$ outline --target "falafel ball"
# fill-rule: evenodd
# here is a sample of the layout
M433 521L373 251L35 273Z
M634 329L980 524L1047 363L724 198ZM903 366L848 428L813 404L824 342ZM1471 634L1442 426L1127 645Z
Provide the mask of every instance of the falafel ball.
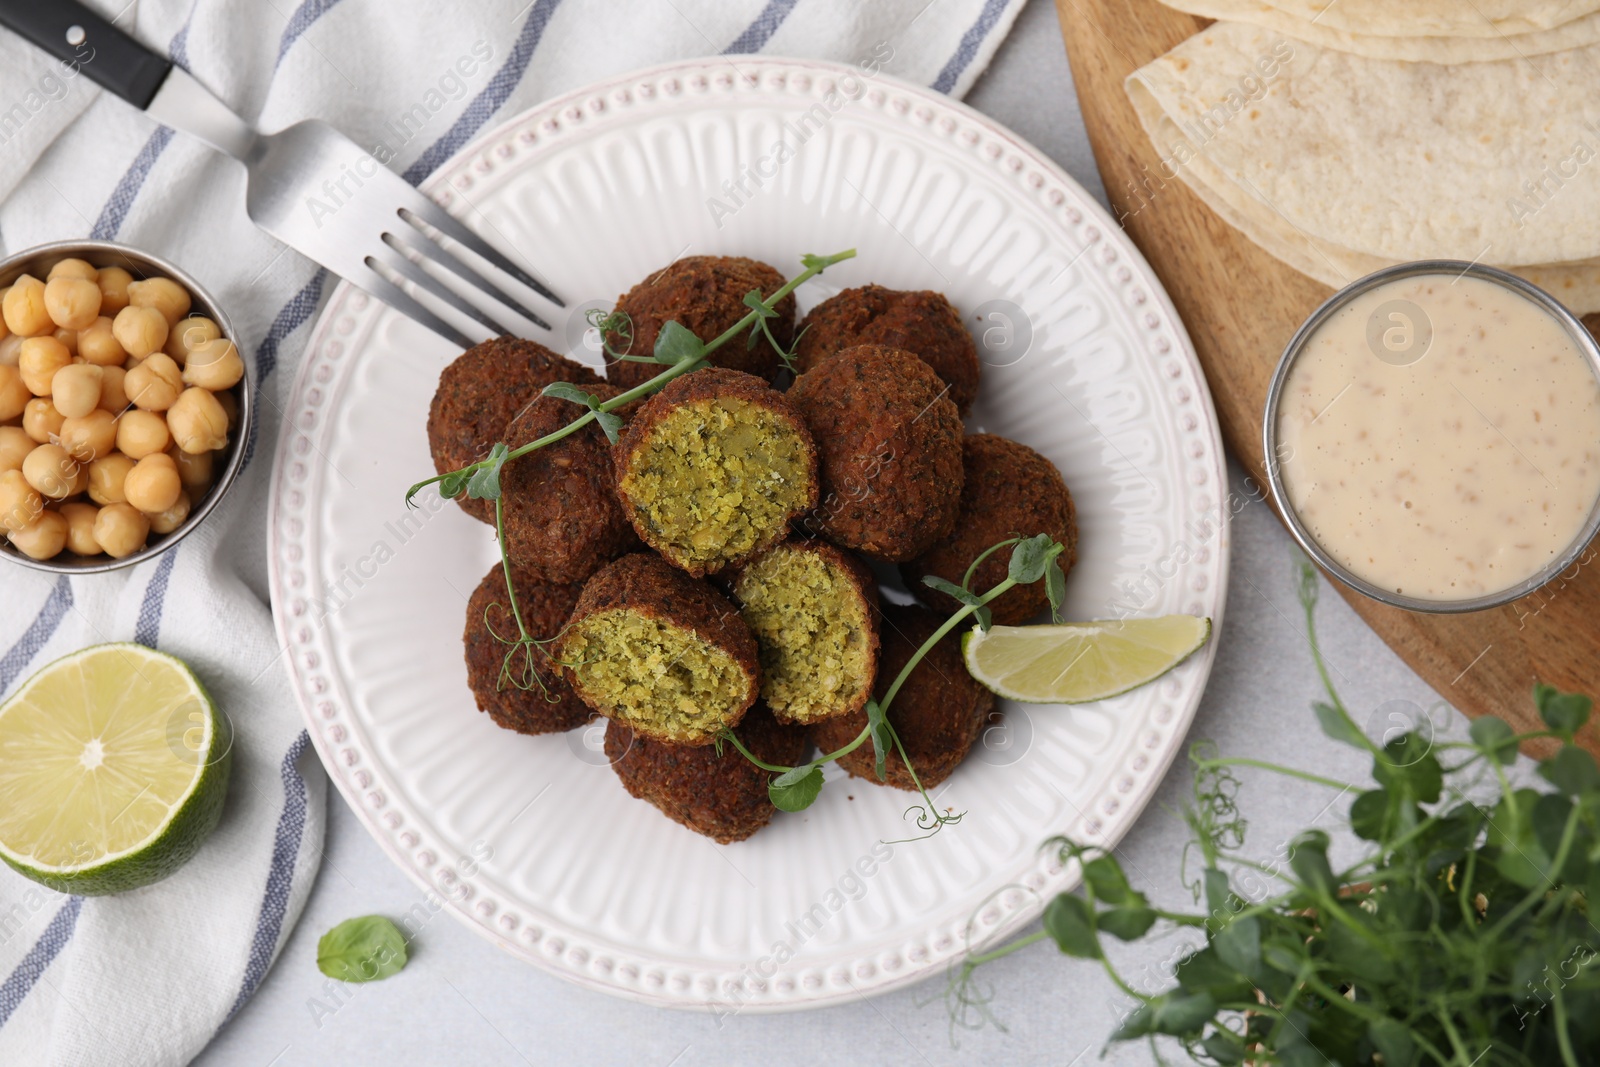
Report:
M963 325L958 312L943 294L929 290L902 291L871 284L859 288L847 289L815 306L801 323L796 346L797 363L803 373L840 350L865 343L908 350L928 364L950 389L949 395L963 416L969 411L979 392L980 364L975 343Z
M861 561L838 547L819 540L793 539L775 546L741 568L732 581L732 593L759 646L762 698L780 721L810 724L863 708L874 682L878 649L876 577Z
M801 417L786 397L752 374L711 366L674 379L646 402L627 426L613 452L617 494L639 537L677 566L698 578L749 558L786 537L791 520L815 506L818 499L817 451Z
M720 754L713 745L689 746L670 744L642 736L614 719L605 728L604 749L616 774L632 796L649 802L674 821L723 845L745 839L769 823L777 810L767 795L769 775L728 744ZM742 743L766 763L797 765L810 747L804 728L779 723L759 701L734 730Z
M512 647L503 639L515 639L518 633L501 564L492 567L469 598L464 635L464 647L469 683L478 706L498 726L524 734L563 732L587 722L595 714L577 696L541 646L534 644L526 654L519 649L507 664ZM582 593L580 584L543 584L525 571L513 568L518 607L531 636L540 642L558 636ZM510 667L512 678L504 678L503 667ZM530 665L537 679L526 673Z
M1064 573L1069 572L1076 558L1077 531L1074 501L1056 466L1026 445L992 434L974 434L963 439L964 485L957 522L951 534L900 568L907 585L937 611L954 611L960 606L953 598L923 585L922 578L932 574L959 585L972 561L992 546L1005 540L1047 534L1065 547L1058 559ZM1012 589L989 604L995 624L1020 625L1041 612L1049 605L1044 581ZM980 595L1007 578L1011 551L1003 549L990 555L976 570L971 588Z
M786 283L785 277L772 266L746 257L694 256L677 260L619 296L615 311L626 313L630 321L631 338L616 330L606 331L605 342L610 350L644 357L652 356L660 329L668 321L678 322L705 343L713 340L751 312L743 298L754 289L766 297ZM721 347L710 358L711 364L751 373L770 382L783 365L780 354L763 336L752 349L742 337ZM607 352L607 380L625 390L644 383L665 369L660 365L613 359ZM793 343L796 301L791 293L776 304L777 316L767 322L773 338L786 348Z
M758 654L756 642L735 607L705 581L689 577L652 553L633 553L604 566L585 585L562 636L552 651L579 697L593 709L647 737L681 745L709 745L722 729L738 724L759 693Z
M592 388L602 381L591 369L557 354L536 342L500 336L467 349L442 371L430 408L426 431L437 474L458 470L485 457L518 413L548 385L561 380ZM471 516L492 525L494 521L493 501L469 498L464 494L454 499Z
M887 715L925 790L944 781L970 752L994 709L996 697L968 674L962 661L959 632L948 634L917 664L889 706ZM880 666L874 694L880 702L913 653L948 619L924 608L887 603L882 606ZM877 779L873 746L866 744L836 761L852 775L903 790L917 788L898 751L887 753L884 781ZM823 752L834 751L855 739L868 724L864 710L813 726L812 739Z
M910 352L885 346L865 345L844 349L801 375L786 395L804 418L820 453L822 501L800 526L881 563L913 560L950 533L956 522L963 482L960 415L934 370Z
M507 550L513 562L549 582L582 582L607 562L640 546L615 492L610 444L599 426L592 423L557 442L506 463L500 474ZM504 430L507 444L515 448L560 429L585 413L582 406L556 397L538 396ZM616 389L600 382L587 389L604 401L616 395Z

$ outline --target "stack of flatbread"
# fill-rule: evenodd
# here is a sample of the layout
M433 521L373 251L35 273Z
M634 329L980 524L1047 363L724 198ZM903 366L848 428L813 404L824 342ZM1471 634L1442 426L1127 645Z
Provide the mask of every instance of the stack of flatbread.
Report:
M1178 10L1221 20L1128 77L1125 88L1163 160L1146 185L1154 192L1163 181L1180 178L1219 214L1273 256L1335 288L1391 263L1441 257L1503 266L1543 287L1580 314L1600 311L1600 0L1162 0Z

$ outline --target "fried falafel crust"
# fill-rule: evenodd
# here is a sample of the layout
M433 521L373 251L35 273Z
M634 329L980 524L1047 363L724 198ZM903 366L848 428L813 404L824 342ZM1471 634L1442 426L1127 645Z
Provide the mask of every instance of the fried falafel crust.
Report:
M505 463L500 474L507 550L513 563L549 583L581 582L610 561L640 546L615 492L609 443L598 426L592 423L555 443ZM514 449L562 428L585 412L578 404L554 397L538 396L505 429L506 443ZM614 388L600 382L587 389L604 400L616 395Z
M817 305L804 319L797 334L796 361L802 373L840 350L862 344L881 345L910 351L927 363L950 389L950 398L964 416L969 411L978 394L981 368L975 343L963 325L958 312L944 295L931 290L902 291L871 284L845 290Z
M993 545L1007 540L1047 534L1065 547L1059 559L1063 572L1069 574L1076 558L1077 526L1073 499L1058 469L1046 458L1025 445L991 434L974 434L963 439L964 482L958 518L952 532L919 557L901 566L903 578L916 595L938 611L955 611L960 605L952 598L923 585L922 578L933 574L959 585L972 561ZM989 604L995 624L1019 626L1049 606L1044 581L1012 589ZM971 588L980 595L1007 578L1010 552L1003 549L990 555L975 571Z
M967 674L960 650L959 633L952 633L943 638L915 668L890 705L887 715L923 785L927 790L944 781L967 756L995 708L995 696ZM880 662L874 697L880 701L913 654L947 620L923 607L885 603L882 608ZM836 761L854 776L902 790L915 790L915 784L897 750L887 754L884 781L877 779L873 747L868 743ZM864 710L813 726L812 739L824 753L835 750L855 739L868 724Z
M704 342L713 340L751 312L743 298L754 289L766 297L786 284L785 276L768 264L747 257L693 256L678 260L646 278L617 299L616 311L626 312L631 322L632 341L611 330L605 335L608 348L636 356L651 356L662 325L675 320ZM752 349L741 338L723 346L710 357L711 364L743 371L770 381L783 366L779 352L763 337ZM608 353L607 380L625 390L644 383L665 369L661 365L613 359ZM792 293L776 304L777 316L767 322L773 337L787 349L793 342L796 304Z
M734 605L704 580L691 577L650 552L625 555L602 568L585 584L562 636L551 651L579 698L600 714L625 723L637 733L680 745L709 745L721 730L738 724L760 692L757 643ZM652 699L673 702L665 723L659 707L647 706ZM683 646L677 654L665 657L658 653L669 644ZM644 646L654 639L662 647L652 650Z
M715 746L688 746L669 744L640 735L618 721L609 721L605 731L604 750L622 784L632 796L652 804L671 819L723 845L746 839L770 822L776 812L767 792L769 775L728 744L719 756ZM810 745L802 727L780 724L763 704L757 701L734 731L746 747L765 762L783 765L799 764Z
M612 453L618 498L638 537L677 566L697 577L713 573L751 558L787 537L792 520L816 506L819 496L818 451L804 419L786 395L771 388L763 379L740 371L709 366L676 378L647 400L627 425ZM752 531L752 544L732 556L707 560L692 558L692 547L674 543L668 531L651 522L650 507L637 480L644 475L643 463L657 435L676 413L724 401L764 410L794 436L799 455L798 494L793 504L785 505L766 530ZM738 521L753 521L752 508L746 503L726 510ZM756 457L757 463L767 463L763 473L772 473L770 458ZM734 487L742 496L747 487Z
M485 458L493 445L501 440L509 422L548 385L561 380L591 388L602 381L592 370L529 340L497 337L466 350L443 370L431 404L426 428L436 473L444 474ZM492 525L494 521L493 501L470 498L463 494L454 499L471 516Z
M864 345L844 349L800 376L786 395L804 418L820 453L822 500L799 527L879 562L901 562L915 558L950 533L956 521L963 481L960 414L934 370L912 353L882 346Z
M780 722L809 724L862 709L871 693L877 667L879 640L877 623L879 598L876 576L858 557L826 541L796 537L776 545L739 568L728 585L758 643L762 674L762 700ZM832 603L815 604L815 589L783 590L784 582L816 576L810 564L820 564L827 574L839 580L830 591L839 595ZM843 641L831 640L825 629L844 627ZM856 684L846 685L853 674Z
M478 707L498 726L524 734L563 732L589 721L595 713L579 699L541 646L533 645L531 653L540 684L524 690L512 680L502 681L502 670L512 646L506 642L518 636L502 566L494 564L468 600L463 641L469 683ZM582 591L579 584L554 585L541 582L528 573L513 568L519 608L531 637L544 642L560 634ZM512 673L520 679L526 664L519 649L511 663Z

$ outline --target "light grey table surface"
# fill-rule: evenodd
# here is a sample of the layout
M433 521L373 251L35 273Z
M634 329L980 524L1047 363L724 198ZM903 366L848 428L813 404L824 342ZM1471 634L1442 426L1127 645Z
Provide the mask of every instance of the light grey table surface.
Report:
M642 1006L578 988L506 955L453 919L436 917L416 938L407 970L387 981L329 992L314 962L318 936L344 918L371 913L402 915L422 898L417 888L387 859L330 785L325 856L305 913L260 989L195 1062L205 1067L287 1067L294 1065L582 1064L657 1067L721 1064L1092 1064L1131 1000L1114 989L1097 965L1062 957L1051 945L1036 945L987 968L992 1013L1006 1027L960 1033L954 1046L939 977L905 990L843 1006L797 1014L724 1018ZM1213 739L1222 751L1293 764L1359 783L1366 771L1356 754L1322 737L1308 707L1319 692L1296 599L1293 545L1266 505L1251 497L1235 465L1232 488L1247 502L1232 523L1232 570L1215 668L1189 737ZM1048 154L1100 199L1105 199L1079 113L1054 9L1048 0L1032 0L967 102L1009 126ZM1439 699L1324 585L1319 621L1321 642L1346 702L1359 719L1386 722L1391 713L1426 714ZM1193 777L1182 757L1118 852L1136 887L1169 907L1191 904L1179 874L1186 828L1176 813L1190 794ZM1315 823L1351 848L1343 817L1350 798L1250 772L1240 794L1253 854L1266 860L1300 829ZM1119 966L1138 988L1159 987L1181 943L1168 935L1118 954ZM1150 1050L1137 1043L1112 1046L1103 1063L1150 1064ZM1438 730L1464 736L1465 719L1442 707L1431 712Z

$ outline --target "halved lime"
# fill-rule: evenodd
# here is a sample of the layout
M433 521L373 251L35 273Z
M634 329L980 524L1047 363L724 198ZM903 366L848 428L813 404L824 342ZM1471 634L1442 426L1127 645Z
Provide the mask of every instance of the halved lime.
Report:
M164 879L191 857L220 818L231 767L232 730L192 671L175 657L135 644L109 644L89 647L45 666L0 707L0 858L24 876L63 892L92 895L124 891Z
M977 628L963 636L962 648L968 671L976 680L1000 696L1021 702L1070 704L1100 700L1129 691L1163 675L1203 645L1210 634L1210 619L1187 615L1170 615L1154 618L1027 626L995 626L986 634Z

